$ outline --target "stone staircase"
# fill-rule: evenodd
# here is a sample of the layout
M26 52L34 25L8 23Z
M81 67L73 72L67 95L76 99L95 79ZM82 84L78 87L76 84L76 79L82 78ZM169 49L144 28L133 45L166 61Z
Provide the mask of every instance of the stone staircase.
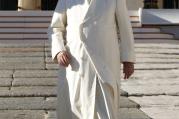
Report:
M18 12L14 11L14 12L3 11L3 13L1 10L0 15L0 40L47 40L47 37L46 33L47 27L48 27L51 20L52 12L35 12L31 11L27 12ZM139 17L134 14L131 13L131 20L133 28L135 34L135 39L173 39L173 35L172 34L162 33L158 27L150 27L144 26L146 27L141 27L141 25L139 21Z
M59 66L51 61L50 44L47 38L46 30L49 25L52 16L52 12L33 12L35 11L29 12L4 11L0 13L0 119L55 119L56 117L55 111L57 103L56 96L58 92L61 96L58 106L64 107L61 112L67 113L68 109L68 104L65 102L67 98L67 84L65 80L60 78L57 81L58 73L59 72L63 74L64 70L58 70ZM158 27L141 27L138 16L134 15L131 15L131 20L133 27L135 38L137 51L138 55L140 55L145 58L146 55L141 55L141 51L143 53L146 51L145 48L141 50L140 48L146 47L150 47L151 45L146 46L144 43L142 46L137 44L139 43L156 41L160 44L160 41L169 41L174 40L173 34L162 33ZM121 107L119 115L121 115L121 119L152 119L140 110L140 105L133 101L128 98L129 94L125 91L121 89L122 95L121 102ZM140 64L136 64L136 70L138 71L146 69L146 64L142 64L138 63ZM155 64L150 64L149 68L155 67ZM150 52L156 52L156 49L150 49ZM61 84L60 85L57 91L57 83ZM174 67L173 65L169 67Z

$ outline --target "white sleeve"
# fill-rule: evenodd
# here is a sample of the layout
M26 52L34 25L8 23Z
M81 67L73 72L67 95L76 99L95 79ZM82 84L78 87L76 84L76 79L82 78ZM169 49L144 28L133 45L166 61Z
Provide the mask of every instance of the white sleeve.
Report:
M126 0L115 0L117 1L116 8L116 19L118 26L120 34L120 58L121 62L135 62L135 58L134 45L134 38L132 29L132 25L131 25L128 12L126 4Z
M65 47L66 37L65 38L66 32L67 19L66 10L66 0L59 0L56 7L55 11L53 15L51 23L48 29L48 36L51 43L51 48L52 60L57 63L57 60L56 55L61 51L67 50L66 49Z

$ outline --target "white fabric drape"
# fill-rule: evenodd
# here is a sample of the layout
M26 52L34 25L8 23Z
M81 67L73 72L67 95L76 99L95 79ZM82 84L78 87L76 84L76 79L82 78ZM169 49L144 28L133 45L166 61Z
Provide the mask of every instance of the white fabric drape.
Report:
M121 118L116 116L120 106L119 104L120 98L120 63L125 61L130 62L135 62L134 47L134 39L129 17L127 11L125 0L90 0L91 4L87 3L87 0L59 0L52 19L52 22L49 28L49 39L51 40L52 48L51 47L53 61L57 63L57 53L63 50L67 50L71 56L71 61L69 65L66 69L66 78L68 82L69 95L71 108L72 113L63 113L61 116L59 113L58 119L66 119L64 115L70 115L73 117L67 119L119 119ZM120 42L118 42L117 30L117 26L116 21L119 25L120 37ZM66 45L64 45L64 40L68 41ZM66 34L66 37L63 36Z

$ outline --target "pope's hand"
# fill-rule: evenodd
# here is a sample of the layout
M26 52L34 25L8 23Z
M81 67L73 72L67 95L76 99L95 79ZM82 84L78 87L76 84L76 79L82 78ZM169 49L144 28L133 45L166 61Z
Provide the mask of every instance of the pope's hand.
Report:
M70 59L70 54L66 51L62 51L58 53L57 56L58 64L63 65L61 66L67 67L69 65L71 58Z
M123 62L123 67L124 79L128 79L134 72L134 63L130 62Z

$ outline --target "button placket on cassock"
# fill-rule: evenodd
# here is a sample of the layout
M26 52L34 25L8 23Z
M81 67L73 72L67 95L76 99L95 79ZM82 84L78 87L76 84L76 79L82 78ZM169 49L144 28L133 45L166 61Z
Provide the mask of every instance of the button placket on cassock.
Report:
M84 0L86 5L84 6L87 6L83 16L83 21L85 17L86 16L88 11L91 4L91 1L93 0ZM80 37L83 31L83 23L82 23L79 28L80 30ZM84 57L81 53L81 60L86 61L87 59L87 57ZM83 41L83 38L82 37L80 38L82 43L81 47L84 47L85 45Z

